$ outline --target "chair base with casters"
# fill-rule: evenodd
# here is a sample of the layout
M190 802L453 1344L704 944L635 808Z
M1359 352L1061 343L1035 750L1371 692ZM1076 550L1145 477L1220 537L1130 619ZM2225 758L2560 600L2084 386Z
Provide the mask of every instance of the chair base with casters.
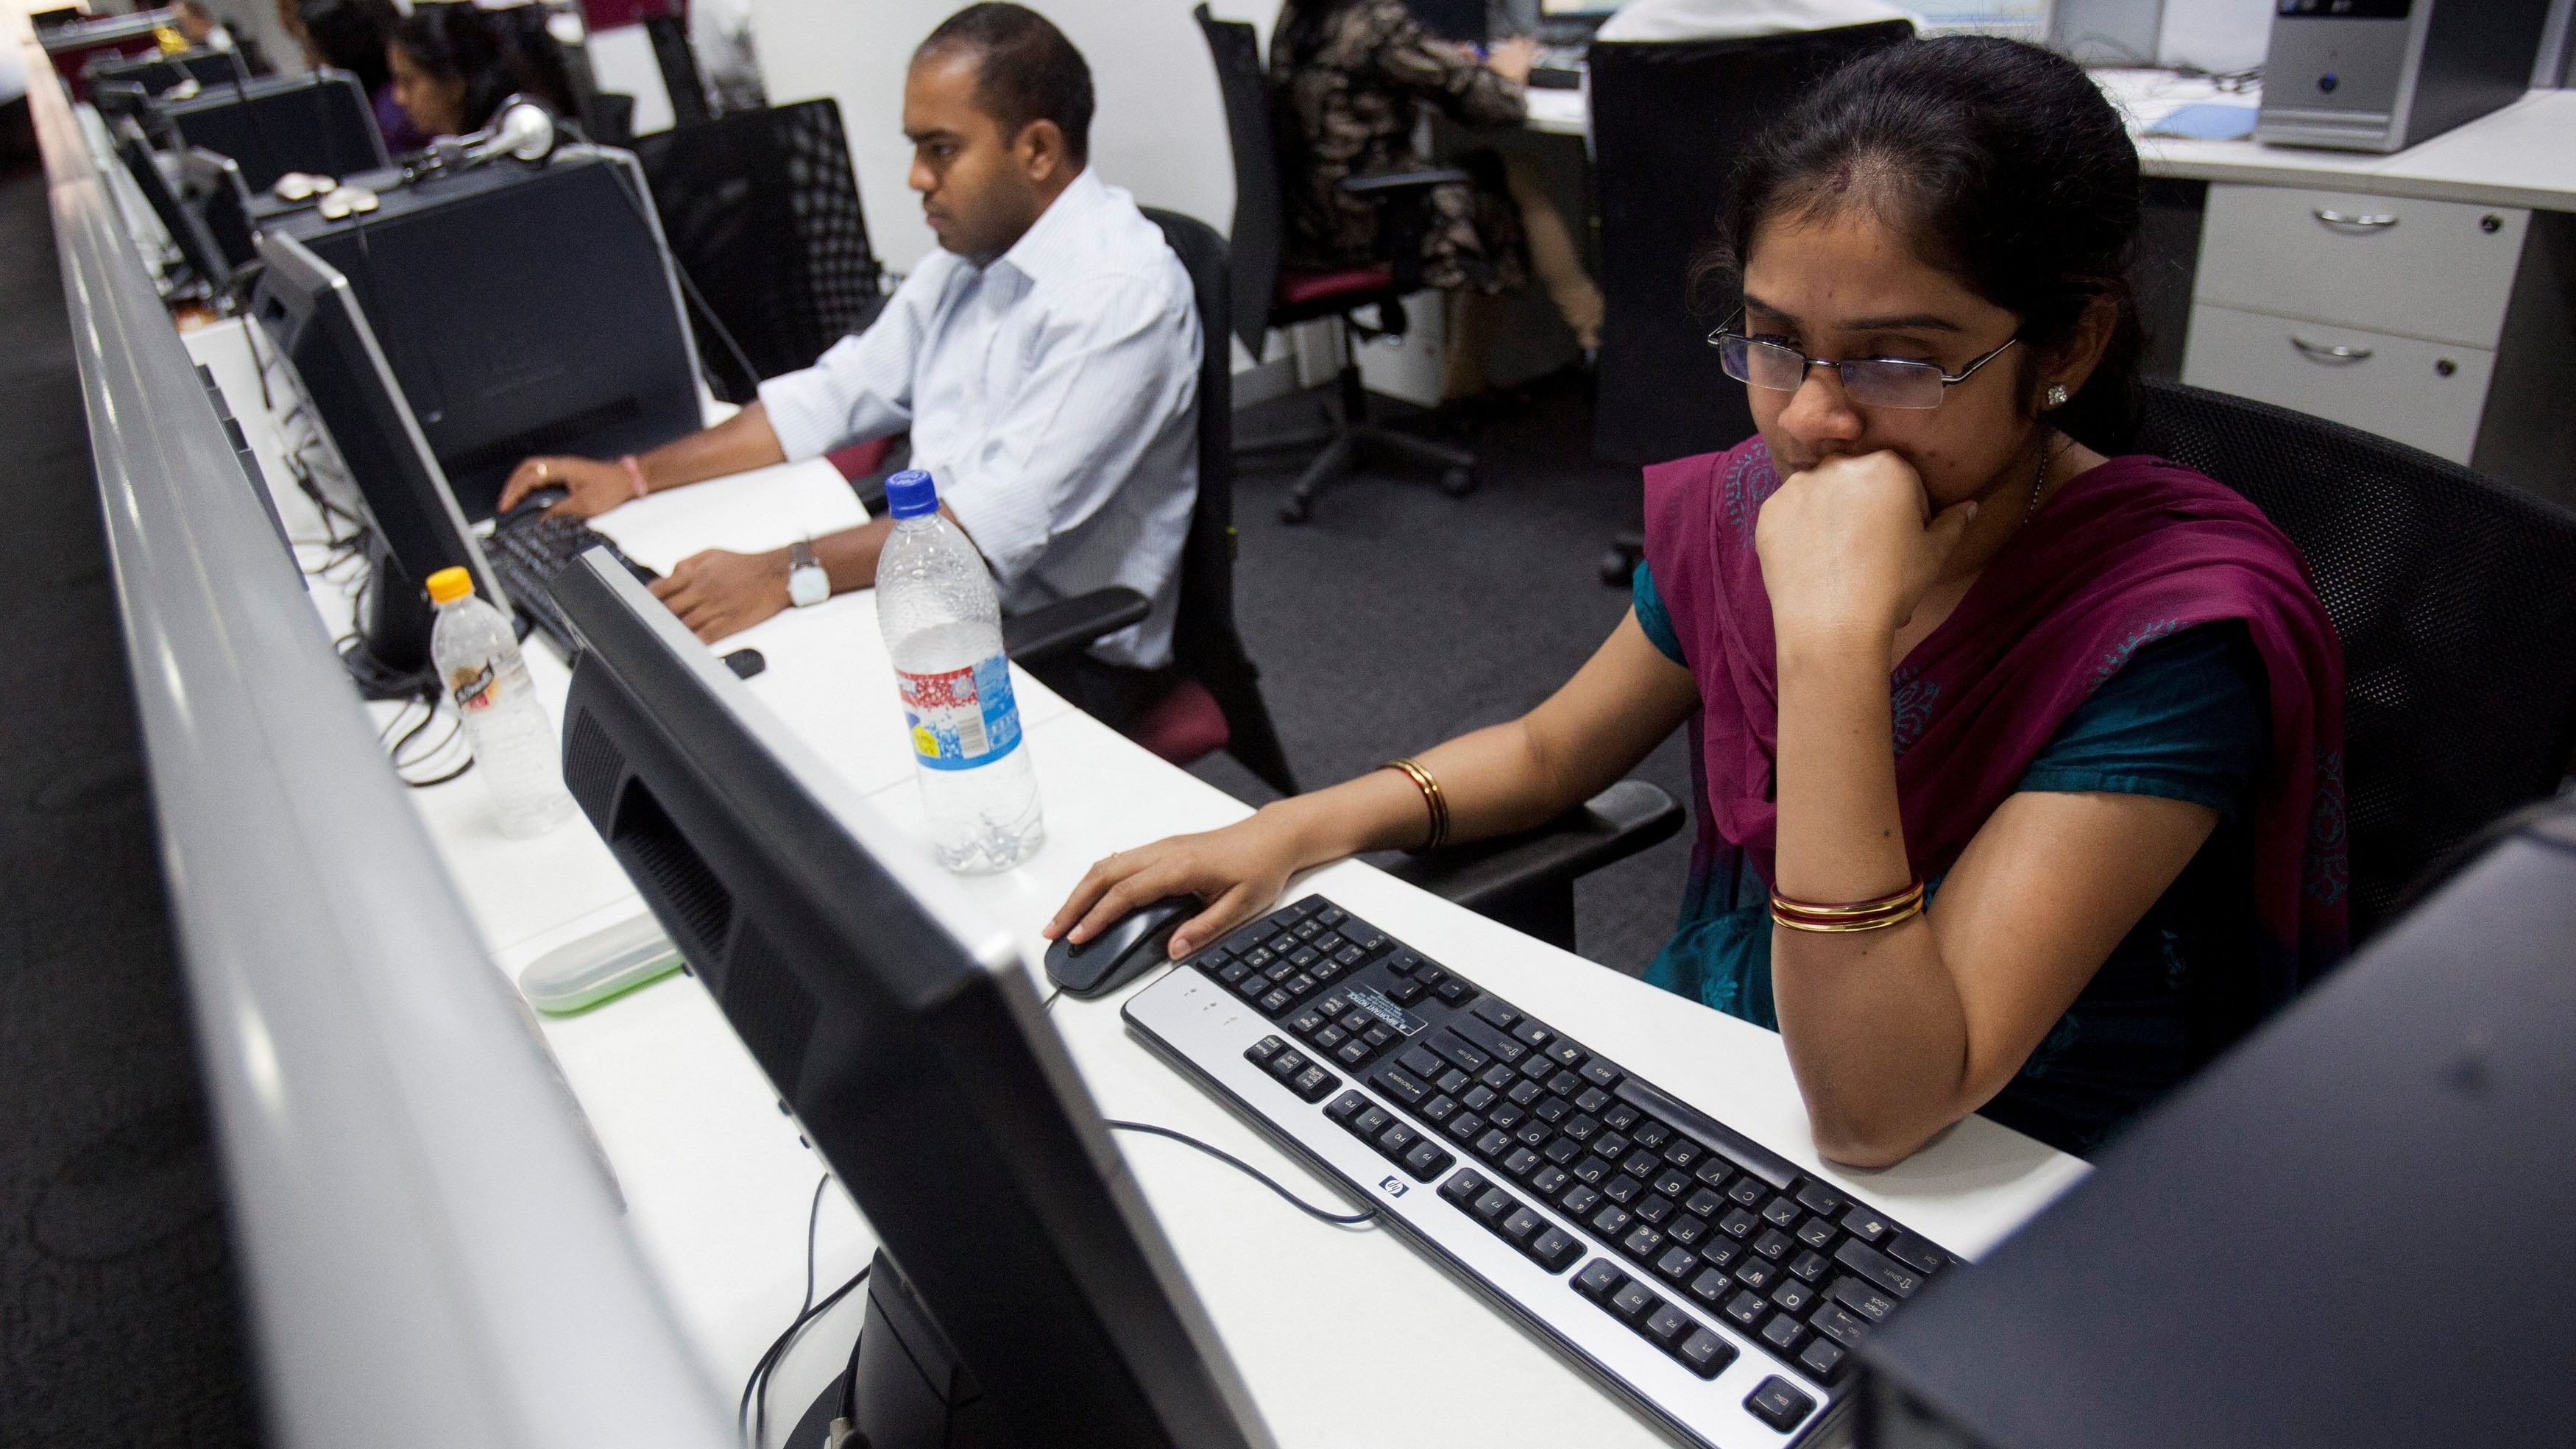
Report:
M1247 442L1239 450L1248 452L1321 447L1302 472L1279 510L1282 521L1292 525L1308 520L1316 497L1371 452L1439 469L1438 485L1447 496L1462 498L1476 489L1476 457L1473 452L1369 422L1369 403L1358 363L1358 348L1369 340L1403 335L1405 312L1388 268L1369 268L1329 274L1285 274L1281 280L1281 300L1273 321L1299 322L1320 315L1339 315L1345 359L1336 374L1337 403L1321 430ZM1357 322L1350 313L1374 303L1384 325L1372 328Z

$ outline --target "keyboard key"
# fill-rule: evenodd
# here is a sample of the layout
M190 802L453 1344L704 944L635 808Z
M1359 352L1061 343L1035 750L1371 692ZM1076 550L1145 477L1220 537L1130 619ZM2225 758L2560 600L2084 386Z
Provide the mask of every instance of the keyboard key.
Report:
M1560 1272L1583 1254L1582 1242L1561 1228L1550 1225L1524 1246L1526 1254L1551 1273Z
M1762 1213L1764 1220L1777 1228L1787 1228L1794 1224L1802 1215L1800 1208L1793 1200L1784 1196L1773 1198L1764 1208Z
M1814 1401L1783 1378L1773 1376L1765 1379L1744 1402L1747 1410L1776 1430L1786 1432L1805 1419L1814 1406Z
M1506 1174L1518 1180L1527 1181L1539 1167L1545 1165L1544 1160L1535 1152L1524 1146L1510 1153L1499 1165Z
M1444 1070L1441 1060L1422 1045L1409 1046L1397 1059L1398 1063L1418 1078L1425 1081L1435 1080Z
M1527 1206L1516 1207L1497 1226L1497 1230L1507 1239L1517 1244L1528 1242L1548 1224Z
M1517 1145L1507 1134L1498 1129L1489 1129L1474 1142L1474 1149L1479 1156L1491 1161L1497 1161L1515 1150Z
M1696 1328L1672 1351L1676 1357L1695 1374L1705 1380L1713 1380L1738 1357L1737 1351L1720 1336L1704 1328Z
M1718 1230L1729 1237L1740 1240L1751 1236L1760 1226L1760 1219L1747 1210L1739 1207L1730 1211L1716 1223Z
M1796 1231L1796 1239L1811 1249L1821 1250L1827 1248L1836 1236L1836 1230L1828 1219L1818 1217L1810 1217L1801 1222Z
M1626 1231L1633 1221L1633 1216L1623 1208L1612 1203L1601 1207L1589 1220L1590 1227L1605 1238L1614 1239Z
M1285 1024L1289 1030L1303 1037L1312 1038L1316 1033L1329 1028L1329 1020L1311 1006L1302 1009Z
M1750 1244L1756 1253L1775 1262L1782 1261L1796 1245L1794 1239L1776 1229L1768 1229Z
M1405 1153L1401 1161L1407 1172L1418 1181L1429 1182L1448 1170L1456 1160L1433 1141L1421 1140Z
M1676 1283L1685 1283L1700 1269L1696 1253L1683 1246L1669 1246L1653 1260L1652 1266L1659 1276Z
M1485 1130L1485 1125L1481 1117L1471 1112L1460 1110L1440 1124L1443 1132L1454 1140L1464 1143L1471 1142Z
M1908 1232L1900 1232L1885 1250L1890 1257L1928 1277L1938 1271L1948 1262L1947 1255L1921 1236Z
M1392 1028L1382 1023L1368 1026L1360 1035L1373 1050L1388 1046L1398 1039L1398 1033Z
M1530 1175L1527 1182L1533 1191L1553 1201L1573 1179L1561 1168L1551 1164L1541 1166Z
M1399 949L1389 956L1385 964L1389 970L1400 976L1410 976L1425 963L1423 958L1417 953L1408 949Z
M1712 1190L1724 1189L1733 1173L1729 1164L1722 1158L1712 1155L1702 1158L1692 1170L1694 1179Z
M1319 1048L1329 1051L1336 1050L1351 1038L1337 1026L1326 1025L1313 1033L1309 1039Z
M1560 1130L1575 1141L1588 1143L1601 1132L1601 1127L1596 1119L1580 1112L1560 1123Z
M1533 1115L1538 1119L1552 1125L1560 1125L1572 1114L1573 1108L1565 1099L1546 1092L1541 1088L1541 1094L1530 1104Z
M1443 1001L1453 1004L1461 1004L1474 997L1477 993L1462 980L1453 977L1439 984L1435 992Z
M1631 1279L1610 1295L1607 1305L1615 1315L1633 1324L1638 1322L1658 1308L1666 1306L1665 1300Z
M1623 1172L1644 1181L1656 1178L1659 1160L1651 1153L1640 1148L1629 1153L1619 1161ZM1606 1156L1610 1155L1596 1142L1594 1149Z
M1785 1275L1778 1265L1758 1256L1749 1256L1737 1263L1734 1271L1736 1279L1748 1289L1766 1293Z
M1622 1132L1631 1130L1644 1116L1632 1103L1615 1102L1601 1114L1605 1125Z
M1788 1314L1782 1313L1773 1316L1761 1329L1760 1336L1784 1357L1792 1353L1807 1336L1807 1327Z
M1298 1096L1308 1102L1319 1102L1341 1085L1340 1079L1319 1066L1311 1066L1288 1084Z
M1664 1230L1670 1240L1695 1250L1711 1230L1706 1220L1683 1213L1664 1225Z
M1815 1287L1793 1277L1782 1281L1772 1292L1771 1301L1783 1311L1795 1314L1803 1314L1816 1303L1819 1295Z
M1215 969L1215 979L1221 984L1231 987L1242 981L1249 973L1249 968L1239 961L1231 961Z
M1583 1218L1604 1202L1597 1190L1577 1180L1566 1187L1558 1200L1560 1205L1570 1215Z
M1569 1039L1560 1038L1551 1045L1544 1049L1547 1056L1559 1066L1571 1071L1579 1070L1590 1058L1585 1048Z
M1429 1086L1414 1074L1397 1065L1389 1064L1379 1068L1370 1079L1371 1084L1408 1106L1418 1106L1433 1094Z
M1845 1242L1834 1256L1837 1263L1899 1299L1911 1297L1920 1287L1922 1280L1913 1270L1903 1267L1875 1249L1858 1240Z
M1425 995L1427 989L1414 979L1399 979L1388 987L1384 993L1388 999L1399 1005L1411 1005Z
M1712 1190L1701 1187L1682 1202L1683 1210L1690 1215L1710 1220L1720 1215L1725 1207L1725 1200Z
M1828 1291L1834 1301L1870 1322L1882 1322L1894 1309L1897 1300L1858 1278L1838 1277Z
M1719 1268L1729 1268L1744 1255L1741 1245L1734 1240L1723 1236L1718 1236L1707 1239L1700 1245L1699 1256L1703 1262Z
M1686 1289L1691 1295L1712 1308L1717 1306L1736 1290L1731 1277L1717 1268L1706 1268L1691 1278Z
M1370 1104L1345 1124L1351 1131L1365 1139L1373 1139L1395 1120L1386 1109Z
M1519 1206L1515 1199L1498 1189L1489 1189L1473 1201L1471 1210L1476 1216L1490 1224L1499 1221Z
M1499 1095L1491 1088L1481 1085L1474 1085L1461 1094L1462 1104L1472 1111L1485 1112L1500 1100Z
M1726 1190L1726 1195L1731 1200L1748 1209L1760 1205L1770 1194L1769 1186L1754 1176L1747 1175L1736 1180Z
M1349 1040L1334 1051L1333 1056L1345 1066L1355 1069L1365 1064L1373 1054L1373 1048L1364 1040Z
M1830 1269L1830 1261L1814 1249L1802 1249L1788 1264L1791 1274L1810 1284L1821 1283Z
M1465 1073L1449 1067L1432 1084L1441 1092L1454 1096L1462 1096L1472 1087L1472 1079Z
M1349 1091L1336 1098L1326 1109L1326 1115L1332 1120L1345 1125L1371 1105L1365 1096L1355 1091Z
M1526 1080L1518 1080L1504 1093L1509 1101L1523 1107L1530 1107L1547 1095L1540 1084Z
M1509 1004L1489 995L1472 1009L1473 1014L1499 1031L1510 1032L1521 1020L1519 1015Z
M1654 1119L1643 1119L1630 1130L1630 1135L1638 1145L1658 1152L1673 1137L1670 1127Z
M1621 1070L1604 1060L1594 1058L1579 1069L1584 1079L1605 1091L1614 1090L1624 1079L1625 1074Z
M1627 1276L1608 1258L1595 1258L1571 1281L1577 1291L1597 1302L1604 1302L1619 1288L1627 1282Z
M1689 1193L1692 1185L1689 1179L1680 1172L1669 1167L1652 1177L1651 1184L1657 1193L1679 1200Z
M1670 1200L1658 1194L1649 1194L1632 1205L1632 1209L1642 1221L1659 1227L1672 1217L1675 1210Z
M1638 1225L1621 1240L1622 1251L1633 1261L1641 1263L1651 1263L1663 1245L1662 1235L1650 1227Z
M1442 1197L1463 1208L1469 1207L1491 1184L1473 1168L1456 1173L1443 1183L1439 1191Z
M1587 1155L1579 1160L1569 1169L1575 1177L1587 1184L1597 1187L1614 1174L1611 1166L1596 1156Z
M1458 1110L1458 1103L1452 1098L1443 1094L1436 1095L1423 1103L1416 1109L1419 1115L1436 1125L1444 1123Z
M1425 987L1435 987L1448 978L1448 972L1435 964L1426 964L1416 969L1413 974Z
M1816 1337L1798 1354L1797 1364L1818 1381L1830 1386L1839 1379L1847 1354L1845 1349L1826 1338Z
M1647 1314L1639 1326L1646 1336L1668 1349L1678 1347L1698 1326L1679 1308L1666 1301Z
M1767 1311L1764 1299L1752 1291L1746 1290L1737 1293L1724 1307L1723 1311L1728 1318L1748 1329L1761 1321Z
M1665 1145L1662 1152L1665 1161L1676 1169L1687 1171L1706 1156L1706 1149L1688 1137L1676 1137Z
M1841 1227L1867 1243L1876 1244L1893 1226L1884 1216L1865 1205L1856 1205L1842 1218Z
M1491 1056L1453 1031L1443 1029L1430 1044L1431 1050L1458 1067L1471 1073L1479 1072L1493 1061Z
M1625 1205L1635 1201L1643 1191L1643 1185L1624 1173L1618 1173L1599 1185L1603 1194L1613 1202Z
M1289 993L1280 989L1272 988L1258 998L1256 1005L1264 1014L1275 1016L1293 1003Z
M1513 1130L1527 1119L1526 1109L1506 1100L1499 1101L1487 1111L1488 1120L1498 1127L1507 1130ZM1542 1135L1540 1140L1544 1141L1547 1134L1543 1124L1539 1124Z
M1810 1179L1801 1184L1796 1194L1797 1200L1809 1211L1831 1218L1843 1212L1849 1204L1823 1183Z
M1276 1035L1269 1035L1262 1038L1245 1052L1246 1059L1258 1064L1266 1064L1287 1048L1286 1040Z
M1400 1161L1405 1153L1420 1141L1420 1135L1409 1125L1399 1122L1386 1129L1374 1139L1376 1146L1383 1154Z
M1839 1304L1829 1302L1819 1306L1808 1318L1809 1326L1847 1348L1855 1346L1868 1330L1868 1325L1861 1319L1843 1309Z

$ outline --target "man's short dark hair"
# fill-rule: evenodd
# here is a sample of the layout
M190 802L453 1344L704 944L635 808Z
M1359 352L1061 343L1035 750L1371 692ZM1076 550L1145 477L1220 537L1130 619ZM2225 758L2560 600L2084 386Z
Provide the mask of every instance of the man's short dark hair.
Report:
M977 103L1014 137L1030 123L1042 119L1054 122L1062 134L1069 154L1078 162L1087 161L1088 132L1095 106L1092 79L1082 55L1053 23L1031 9L1012 3L977 3L957 12L939 25L915 52L915 61L951 53L972 55L977 66Z

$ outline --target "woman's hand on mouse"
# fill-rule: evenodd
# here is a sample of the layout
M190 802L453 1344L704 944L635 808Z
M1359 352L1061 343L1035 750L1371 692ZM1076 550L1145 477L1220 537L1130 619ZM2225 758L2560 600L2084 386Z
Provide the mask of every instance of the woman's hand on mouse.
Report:
M1896 453L1881 451L1863 455L1831 457L1790 477L1762 504L1755 540L1779 642L1784 646L1819 641L1882 641L1903 627L1956 551L1977 506L1970 501L1936 511L1917 471Z
M569 495L545 510L550 514L593 518L635 498L634 482L621 462L551 455L530 458L519 464L506 481L496 509L504 514L530 493L553 486L566 489Z
M1177 961L1258 914L1278 898L1290 875L1307 863L1302 835L1282 813L1268 809L1238 823L1210 832L1167 838L1096 861L1041 932L1048 938L1085 942L1132 911L1169 895L1195 895L1209 904L1173 932L1167 950Z

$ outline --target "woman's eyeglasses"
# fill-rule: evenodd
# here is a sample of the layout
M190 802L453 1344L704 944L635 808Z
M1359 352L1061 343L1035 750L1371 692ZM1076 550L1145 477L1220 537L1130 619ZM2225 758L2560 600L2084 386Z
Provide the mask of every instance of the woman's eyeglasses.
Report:
M1813 358L1788 345L1749 338L1733 326L1743 316L1741 310L1706 339L1719 350L1724 371L1732 379L1769 390L1793 392L1802 386L1808 371L1819 366L1835 369L1841 386L1853 402L1866 406L1926 410L1940 407L1948 387L1962 382L2021 339L2016 336L1971 361L1958 374L1946 374L1934 363L1887 358L1835 361Z

